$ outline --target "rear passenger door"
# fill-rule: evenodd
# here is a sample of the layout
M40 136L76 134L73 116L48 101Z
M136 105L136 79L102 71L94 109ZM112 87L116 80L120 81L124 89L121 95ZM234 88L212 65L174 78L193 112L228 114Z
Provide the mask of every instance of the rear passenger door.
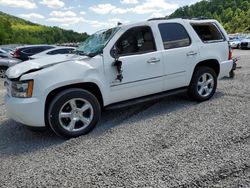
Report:
M158 23L158 27L162 41L163 49L163 54L165 69L164 90L169 90L182 87L189 85L190 80L192 75L192 71L194 64L196 64L198 53L198 47L193 42L189 34L185 28L182 23Z

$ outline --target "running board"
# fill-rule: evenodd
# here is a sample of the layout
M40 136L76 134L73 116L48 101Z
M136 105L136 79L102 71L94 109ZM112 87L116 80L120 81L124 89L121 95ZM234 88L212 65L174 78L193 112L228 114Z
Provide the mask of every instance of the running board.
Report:
M142 103L151 101L158 100L165 97L174 95L187 92L188 89L186 87L184 88L176 89L151 95L138 98L134 99L132 99L125 101L112 104L105 107L106 110L112 110L127 107L135 105Z

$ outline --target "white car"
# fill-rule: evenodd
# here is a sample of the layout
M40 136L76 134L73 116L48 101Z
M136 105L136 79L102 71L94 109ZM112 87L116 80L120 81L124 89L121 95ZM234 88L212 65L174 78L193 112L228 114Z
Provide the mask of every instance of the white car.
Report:
M250 49L250 37L246 37L248 38L242 40L241 43L240 48L243 49Z
M60 55L51 56L35 60L31 60L7 69L7 79L5 83L7 90L5 98L5 103L9 117L26 125L39 128L40 127L50 126L56 134L67 138L80 136L91 131L100 119L102 108L117 108L160 97L181 92L187 91L191 98L200 102L210 99L215 93L217 85L217 79L228 76L233 66L232 55L227 34L221 25L215 20L195 20L173 19L171 20L153 20L127 25L120 25L116 27L98 32L92 35L76 50L76 54Z
M42 58L48 56L60 54L69 54L73 52L76 48L72 47L57 47L50 49L39 53L29 57L31 58L29 59L35 59Z
M243 39L234 39L230 41L230 45L232 48L239 49L241 45L241 40Z

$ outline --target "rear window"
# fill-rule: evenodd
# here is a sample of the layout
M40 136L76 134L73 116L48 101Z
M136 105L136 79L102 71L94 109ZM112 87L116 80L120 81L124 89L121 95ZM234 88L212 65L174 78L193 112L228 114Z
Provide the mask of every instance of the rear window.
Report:
M199 23L197 24L195 23L191 24L194 29L202 41L206 43L216 42L225 41L225 38L219 29L216 25L215 23Z
M192 43L191 42L190 38L186 30L181 24L175 23L162 23L164 24L159 24L159 28L163 42L164 48L166 49L170 49L184 47L188 46Z

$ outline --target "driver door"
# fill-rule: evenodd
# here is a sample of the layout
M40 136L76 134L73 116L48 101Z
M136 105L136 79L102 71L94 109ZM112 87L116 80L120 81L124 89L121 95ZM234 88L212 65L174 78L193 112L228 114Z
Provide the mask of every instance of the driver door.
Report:
M148 95L163 91L163 86L164 82L163 79L164 71L163 58L161 52L156 50L157 48L151 26L142 26L130 28L120 33L118 39L114 41L109 48L104 49L104 58L105 76L107 84L110 87L106 89L109 91L109 99L112 100L108 103L113 103ZM119 59L122 63L122 74L123 78L121 81L117 79L118 72L116 66L114 66L114 58L111 52L114 45L117 50Z

